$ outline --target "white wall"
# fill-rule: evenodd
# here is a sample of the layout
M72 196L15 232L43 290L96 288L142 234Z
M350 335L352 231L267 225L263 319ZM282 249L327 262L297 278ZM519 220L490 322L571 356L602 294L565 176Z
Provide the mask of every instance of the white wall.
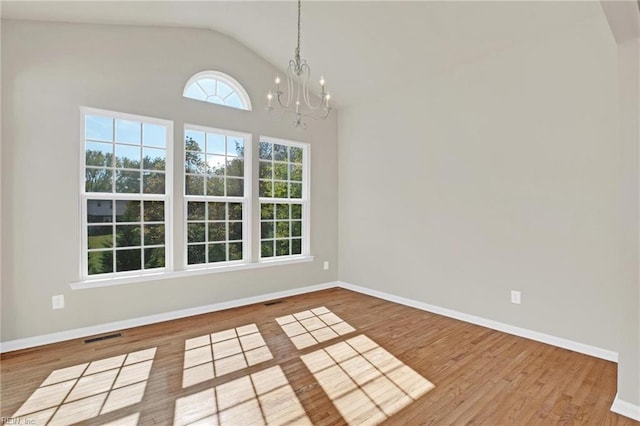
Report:
M618 138L616 48L604 18L582 23L553 34L541 34L539 38L457 69L437 80L411 82L412 87L369 104L341 111L339 133L340 183L340 277L343 281L614 351L618 350L619 305L624 296L620 287L620 166ZM510 289L522 291L522 305L510 304ZM398 78L402 80L402 68L398 67Z
M264 111L264 97L277 70L253 52L228 37L210 31L163 28L42 23L21 21L2 21L2 140L2 341L6 341L193 307L331 281L337 276L337 118L321 122L311 121L305 132L292 130L289 119L275 120ZM183 123L187 123L251 132L256 143L260 134L311 143L312 148L311 247L316 259L310 263L83 290L71 290L68 284L79 279L80 248L79 185L79 109L80 105L174 120L175 159L182 158L181 144ZM182 98L183 85L195 73L209 68L230 74L245 86L254 106L253 112L244 112ZM182 242L181 178L177 175L174 186L175 242ZM66 309L51 311L51 295L66 295ZM335 267L328 271L322 269L324 259Z

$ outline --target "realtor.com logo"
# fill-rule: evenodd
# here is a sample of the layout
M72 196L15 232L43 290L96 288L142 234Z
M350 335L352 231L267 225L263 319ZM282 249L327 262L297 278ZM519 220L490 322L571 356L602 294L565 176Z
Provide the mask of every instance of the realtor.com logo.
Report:
M0 417L0 424L5 425L34 425L36 424L36 420L25 417Z

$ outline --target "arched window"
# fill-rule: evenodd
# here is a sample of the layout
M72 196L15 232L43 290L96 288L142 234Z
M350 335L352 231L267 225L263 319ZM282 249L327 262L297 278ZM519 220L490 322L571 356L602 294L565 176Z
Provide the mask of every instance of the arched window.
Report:
M232 77L224 73L217 71L203 71L192 76L185 86L183 93L183 97L249 111L252 109L249 97L243 86L236 80Z

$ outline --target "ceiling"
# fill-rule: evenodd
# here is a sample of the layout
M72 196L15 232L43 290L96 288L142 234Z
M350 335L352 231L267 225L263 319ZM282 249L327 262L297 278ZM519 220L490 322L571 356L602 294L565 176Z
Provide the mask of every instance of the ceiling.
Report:
M302 57L310 63L314 78L325 77L327 85L339 107L345 107L369 100L382 94L473 61L516 44L586 20L603 19L599 1L456 1L443 1L305 1L302 5ZM185 27L211 29L225 34L244 44L283 70L293 54L296 40L296 4L292 1L154 1L85 1L79 2L33 1L1 1L2 18L70 22Z

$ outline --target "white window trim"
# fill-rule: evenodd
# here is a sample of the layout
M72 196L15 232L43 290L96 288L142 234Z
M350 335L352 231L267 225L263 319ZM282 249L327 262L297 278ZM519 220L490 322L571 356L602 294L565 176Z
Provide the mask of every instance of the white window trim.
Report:
M80 139L81 143L80 156L80 177L79 181L80 189L80 204L79 209L81 221L80 245L81 249L79 277L81 277L81 282L85 282L125 279L129 277L154 276L173 270L173 216L172 211L173 189L173 121L145 116L81 106L80 111ZM138 121L166 126L167 130L167 139L165 171L165 194L136 194L102 193L89 193L85 192L86 144L85 129L86 115L95 115L118 119ZM101 199L110 200L116 198L138 200L147 199L161 200L165 202L165 267L141 271L114 272L96 275L88 275L88 242L87 231L88 227L86 206L88 199Z
M244 87L233 77L223 72L212 70L208 70L197 73L190 78L185 85L183 91L183 97L194 100L224 107L247 111L252 111L252 106L250 98ZM245 108L236 108L231 106L218 104L213 102L204 101L185 96L187 91L191 85L203 78L210 78L221 81L231 87L238 95Z
M210 269L221 269L232 270L233 267L240 265L248 264L252 262L251 248L251 241L252 229L251 225L252 199L252 151L253 141L252 134L232 130L215 128L204 126L185 123L183 127L183 144L186 137L186 131L191 130L229 135L245 138L244 163L244 197L221 197L201 195L186 195L186 173L182 163L183 185L183 233L184 237L183 248L183 266L187 271L191 270ZM188 265L188 232L187 209L189 201L220 202L234 202L234 198L239 202L244 202L242 222L243 226L243 260L214 263ZM183 145L183 164L186 156L186 151Z
M315 256L306 256L284 257L276 259L271 258L262 262L255 263L247 263L232 265L208 266L190 270L162 272L158 269L153 273L132 275L128 276L121 276L114 278L88 279L70 283L69 285L71 289L76 290L114 286L126 284L133 284L170 279L196 277L202 275L207 275L215 273L222 273L271 267L311 262L315 260ZM180 285L184 284L180 281Z
M293 203L296 204L300 203L303 205L302 224L302 253L298 255L276 256L266 258L262 258L260 244L262 240L261 235L258 235L258 263L267 263L281 259L293 259L310 257L311 246L310 241L310 211L311 209L310 196L311 157L310 159L311 144L301 142L266 136L259 136L258 144L263 141L268 143L286 145L301 148L303 153L303 174L302 199L258 197L258 206L264 203L271 203L275 204L282 203L289 204ZM261 208L258 207L259 221L259 227L261 221L260 214ZM258 162L260 161L258 153Z

